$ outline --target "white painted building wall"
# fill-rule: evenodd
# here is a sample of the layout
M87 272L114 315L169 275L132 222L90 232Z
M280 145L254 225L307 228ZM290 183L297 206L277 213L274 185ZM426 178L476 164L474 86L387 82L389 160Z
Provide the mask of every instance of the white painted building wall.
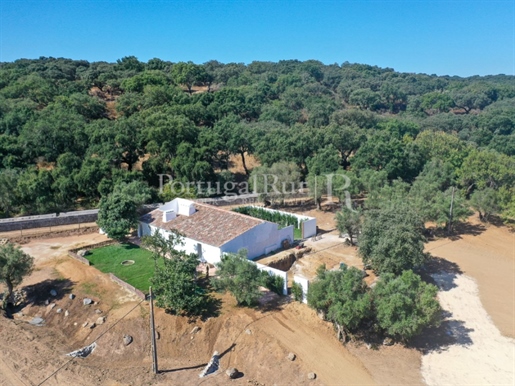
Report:
M178 245L177 250L183 251L187 253L192 253L197 254L199 250L199 244L201 250L202 256L204 260L211 264L215 264L219 262L222 254L221 249L217 247L203 243L187 237L182 237L183 245ZM138 230L138 234L140 237L154 234L158 228L142 222L141 222ZM167 240L170 234L168 230L159 229L159 233Z
M282 277L284 285L283 286L283 295L287 295L288 293L288 276L287 272L282 271L259 263L254 262L258 268L262 271L267 271L270 275Z
M278 213L286 215L290 215L296 217L298 221L298 228L302 229L301 226L302 221L304 229L302 237L305 238L311 237L316 235L317 231L316 218L284 211L256 206L254 205L249 205L249 207L258 208L273 213Z
M264 222L256 226L221 246L221 251L225 253L233 253L243 248L247 249L249 259L253 259L278 249L282 247L282 240L287 239L291 242L293 242L293 226L279 229L277 224L268 222Z
M295 275L294 274L293 280L294 282L299 284L302 288L303 294L303 298L302 302L307 304L307 298L309 286L309 280L301 276Z

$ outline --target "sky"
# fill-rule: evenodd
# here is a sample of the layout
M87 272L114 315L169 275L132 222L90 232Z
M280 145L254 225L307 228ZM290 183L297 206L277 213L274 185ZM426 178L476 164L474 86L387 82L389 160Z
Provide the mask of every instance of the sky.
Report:
M174 62L183 61L202 63L209 61L248 63L255 61L303 60L314 59L326 64L361 63L386 67L405 72L464 76L498 74L515 75L515 0L456 0L452 1L424 0L238 0L99 1L53 0L0 0L0 62L9 62L21 58L56 57L113 62L123 57L132 55L145 62L154 57Z

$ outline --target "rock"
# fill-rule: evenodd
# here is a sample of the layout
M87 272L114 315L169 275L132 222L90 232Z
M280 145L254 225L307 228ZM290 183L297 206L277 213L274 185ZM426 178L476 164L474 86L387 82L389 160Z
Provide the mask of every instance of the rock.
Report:
M53 303L49 305L49 308L52 309L57 305L54 303Z
M62 313L62 309L60 308L59 308L55 311L58 313Z
M81 258L82 257L89 255L91 253L87 250L82 249L84 250L80 250L77 252L77 256L78 254Z
M82 326L84 328L88 326L89 322L87 322L87 321L83 323Z
M93 323L90 325L90 329L92 329L96 327L96 325L97 324Z
M58 296L57 295L57 291L53 289L51 290L50 291L50 295L54 297Z
M156 340L159 340L160 338L160 333L157 331L155 331L155 336Z
M96 322L97 325L102 325L104 322L105 324L106 318L105 316L101 316L103 317L99 317Z
M77 326L77 322L74 322L74 326Z
M252 333L253 332L249 329L246 329L245 332L246 334L251 335Z
M69 299L73 300L75 297L75 295L73 294L69 294Z
M237 378L239 372L238 371L236 368L230 368L226 370L226 374L230 379L234 379Z
M84 299L83 300L83 304L85 305L89 305L93 303L92 299L86 298Z
M383 340L383 345L388 346L390 346L394 344L393 339L392 339L388 337Z
M316 379L316 373L312 372L307 375L308 379L312 380Z
M32 325L42 326L44 323L44 319L43 319L40 317L34 317L29 323Z
M317 312L317 316L322 320L325 320L326 318L325 312L321 310Z
M195 334L200 331L201 328L199 326L195 326L190 333L191 334Z
M102 314L102 311L99 309L95 309L95 313L100 314Z
M66 310L64 316L65 314L65 317L69 316L69 312L70 311Z
M133 339L133 337L129 335L124 335L123 338L123 342L125 346L127 346L132 343Z
M371 349L372 347L373 346L369 343L366 343L365 345L367 349Z
M296 355L294 353L290 352L287 357L290 361L294 361L296 359Z
M49 299L45 300L45 305L49 305L49 300L47 300Z

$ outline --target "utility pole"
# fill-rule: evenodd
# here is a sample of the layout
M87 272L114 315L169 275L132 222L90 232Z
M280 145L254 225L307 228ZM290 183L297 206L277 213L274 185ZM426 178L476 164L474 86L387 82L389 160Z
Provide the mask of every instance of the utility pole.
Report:
M448 230L448 234L452 233L451 232L452 226L453 208L453 205L455 193L455 187L452 187L452 193L450 207L449 217Z
M158 366L157 356L156 337L155 330L154 315L153 302L152 289L153 288L149 287L150 307L150 319L151 345L153 365L152 367L154 374L158 374Z

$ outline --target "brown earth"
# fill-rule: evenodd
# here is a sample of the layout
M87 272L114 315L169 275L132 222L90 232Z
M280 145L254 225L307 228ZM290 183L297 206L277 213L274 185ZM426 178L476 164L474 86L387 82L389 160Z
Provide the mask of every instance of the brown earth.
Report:
M398 345L368 349L365 344L348 344L344 348L336 339L331 325L322 321L307 306L296 303L272 303L258 309L237 308L231 295L218 296L222 304L219 317L194 321L156 311L156 325L160 336L158 347L161 373L155 377L151 372L148 320L148 305L140 302L93 267L87 267L65 255L68 249L105 240L105 235L92 234L31 240L22 247L36 258L37 269L22 285L32 294L29 303L12 319L0 318L0 371L0 385L36 385L50 376L45 385L142 385L189 384L226 385L225 368L236 367L244 375L231 383L237 384L394 384L410 385L423 383L420 369L423 350ZM467 226L460 228L457 236L431 241L426 245L444 270L462 271L477 281L482 303L503 335L513 337L515 294L515 238L507 228L481 224L472 217ZM296 264L311 275L320 263L326 263L329 269L336 267L342 262L359 267L360 261L354 248L343 244L334 230L334 213L313 211L308 206L292 210L318 216L320 228L325 231L321 240L311 242L313 253L301 258ZM200 380L198 375L215 349L221 353L221 372ZM92 355L84 359L71 359L64 354L96 341L99 345ZM107 323L93 329L83 328L82 323L96 321L98 307L107 317ZM26 322L36 315L45 318L45 327L32 326ZM122 343L123 334L131 334L135 341L125 348ZM97 306L83 306L81 299L87 296L98 302ZM51 287L58 289L58 299L52 299L48 294ZM47 298L58 305L52 311L43 303ZM286 359L287 352L294 352L298 358L292 362ZM307 374L312 371L318 374L316 381L308 381ZM431 334L422 338L431 342L439 339ZM190 333L194 326L202 328L196 335ZM78 296L73 301L67 297L70 291ZM64 309L61 315L54 312L58 308ZM71 314L65 318L64 310Z
M515 233L510 231L508 227L482 223L473 215L467 222L458 228L458 234L451 238L445 238L429 242L426 248L433 256L444 259L443 266L449 266L448 261L456 265L447 268L458 270L476 280L478 284L481 302L497 327L504 336L515 338Z

